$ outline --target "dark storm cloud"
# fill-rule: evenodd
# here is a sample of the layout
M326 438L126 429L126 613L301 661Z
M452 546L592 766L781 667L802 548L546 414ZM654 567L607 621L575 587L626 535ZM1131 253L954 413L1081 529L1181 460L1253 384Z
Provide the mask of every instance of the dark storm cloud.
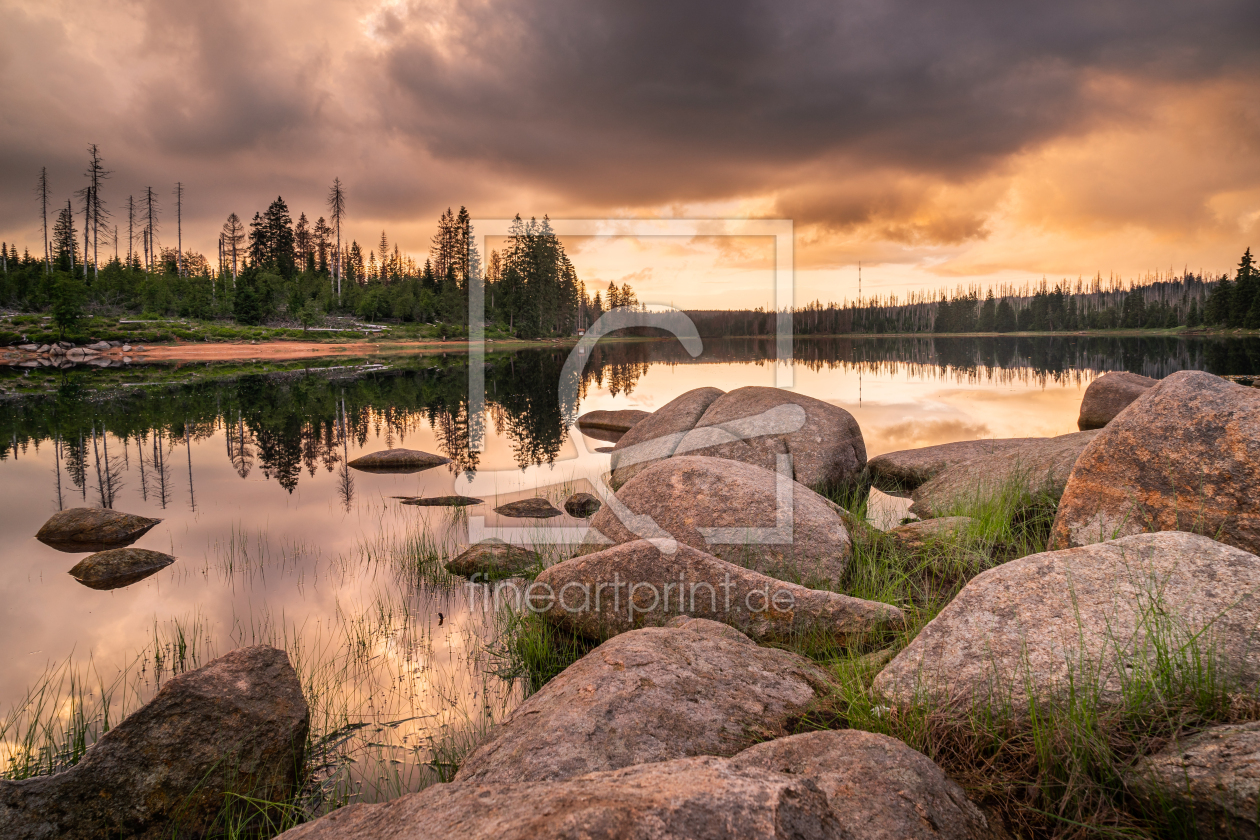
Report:
M594 203L630 204L721 197L748 190L773 188L789 167L840 155L851 168L888 167L952 178L972 177L1010 154L1052 137L1085 131L1098 121L1117 117L1117 103L1094 97L1089 82L1101 75L1184 81L1257 71L1260 4L1230 0L1190 4L1182 2L797 2L734 0L717 4L563 2L466 4L444 11L436 28L431 7L414 6L382 23L390 44L385 57L392 86L381 98L382 111L396 128L421 139L441 157L488 160L538 182L560 182Z
M81 186L86 144L99 143L114 174L105 198L118 213L129 194L153 184L169 209L174 181L189 185L187 219L197 248L212 249L216 227L230 210L247 218L279 194L313 218L323 211L323 195L334 174L348 184L356 221L432 219L449 204L466 204L482 213L585 213L702 201L772 198L778 212L827 229L863 229L892 243L956 243L983 237L1002 186L987 184L1021 152L1133 118L1156 87L1259 79L1260 5L1251 0L1119 2L793 2L651 3L416 0L99 0L8 0L0 36L0 228L29 240L34 227L31 190L41 165L48 165L58 201Z

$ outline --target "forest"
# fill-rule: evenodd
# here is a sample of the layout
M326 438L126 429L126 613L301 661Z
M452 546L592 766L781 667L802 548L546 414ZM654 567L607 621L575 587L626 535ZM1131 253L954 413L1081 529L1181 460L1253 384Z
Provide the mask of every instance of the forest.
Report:
M108 172L95 145L90 147L85 185L63 206L51 207L46 169L37 184L44 241L38 253L0 242L0 307L22 313L47 313L64 336L88 313L132 314L148 320L172 316L250 325L275 324L320 329L328 315L429 326L444 338L468 335L469 283L484 281L486 326L522 339L567 336L589 326L607 309L641 306L628 283L590 294L547 218L514 219L504 246L482 259L467 208L442 213L423 265L407 254L382 231L378 242L367 245L342 239L347 199L341 180L335 178L327 194L326 209L312 224L304 211L296 218L280 196L245 225L235 212L228 215L219 232L214 260L182 246L183 183L175 185L175 246L161 243L162 208L152 187L129 197L117 220L101 197ZM1260 273L1248 248L1232 277L1186 273L1127 284L1113 277L1037 286L957 289L951 297L941 292L869 297L842 304L814 302L791 311L795 335L1054 332L1089 330L1199 328L1260 329ZM703 337L773 335L778 312L757 310L688 310Z
M1104 282L1100 275L1091 280L1032 286L958 290L953 296L914 293L905 302L894 295L837 304L815 302L792 310L794 335L858 335L862 334L1064 332L1111 330L1197 328L1260 329L1260 273L1249 248L1241 258L1233 279L1226 275L1211 279L1187 271L1179 277L1158 277L1127 285L1113 278ZM775 312L760 309L688 311L703 336L754 336L775 334Z

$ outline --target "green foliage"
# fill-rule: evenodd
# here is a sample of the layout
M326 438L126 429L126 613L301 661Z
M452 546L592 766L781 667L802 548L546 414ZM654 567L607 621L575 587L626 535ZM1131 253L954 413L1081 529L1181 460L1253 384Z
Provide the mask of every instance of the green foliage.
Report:
M54 277L52 299L52 318L59 331L61 337L64 338L67 331L76 328L84 316L83 309L87 291L81 280L76 276L68 273L58 272Z

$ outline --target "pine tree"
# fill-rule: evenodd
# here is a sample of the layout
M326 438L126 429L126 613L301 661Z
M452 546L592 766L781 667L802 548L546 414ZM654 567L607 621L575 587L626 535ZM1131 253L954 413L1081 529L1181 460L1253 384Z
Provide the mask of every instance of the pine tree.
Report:
M57 262L58 270L72 272L73 274L78 257L77 235L75 230L73 213L69 200L66 207L61 210L53 231L53 253Z
M314 245L312 231L304 212L300 214L299 219L294 228L294 244L297 261L297 267L301 272L314 271Z
M1228 327L1243 327L1257 295L1260 290L1260 281L1250 249L1248 247L1240 261L1236 274L1230 308L1226 321Z
M321 273L329 273L329 257L332 246L331 238L332 232L322 215L316 222L314 230L314 245L316 261L316 270Z

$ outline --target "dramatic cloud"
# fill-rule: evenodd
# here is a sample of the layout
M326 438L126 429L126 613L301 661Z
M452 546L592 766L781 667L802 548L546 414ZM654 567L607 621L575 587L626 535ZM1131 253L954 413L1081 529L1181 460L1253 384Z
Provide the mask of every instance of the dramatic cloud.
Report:
M0 39L0 235L30 242L34 228L31 189L40 165L47 165L60 198L78 187L86 143L99 142L115 172L108 198L115 210L143 186L188 183L191 239L205 250L227 211L247 216L279 194L313 217L334 174L349 185L356 236L374 242L382 225L412 250L423 250L434 217L448 205L467 204L476 215L747 214L791 217L799 227L798 266L824 269L864 258L954 276L1009 271L1141 270L1178 258L1222 268L1260 229L1260 5L1244 0L1055 3L735 0L715 4L386 0L382 2L109 0L96 4L7 1Z

